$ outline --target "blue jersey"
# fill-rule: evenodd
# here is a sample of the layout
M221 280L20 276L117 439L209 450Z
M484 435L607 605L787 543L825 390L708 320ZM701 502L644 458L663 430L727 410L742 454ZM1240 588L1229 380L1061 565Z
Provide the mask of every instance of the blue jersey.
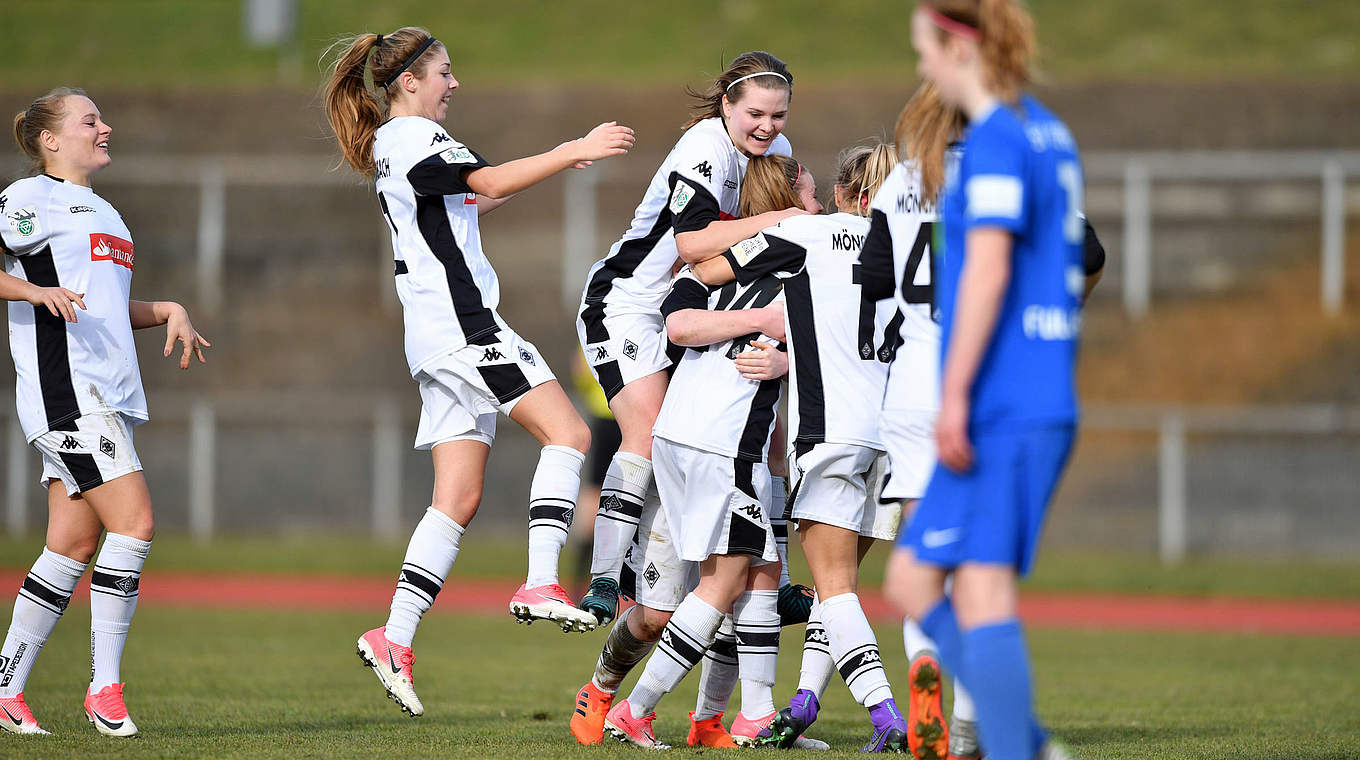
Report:
M945 236L937 292L942 325L942 368L947 360L968 229L980 227L1001 228L1013 233L1012 272L991 342L984 354L970 393L972 427L982 430L1074 422L1077 416L1074 372L1080 325L1079 299L1083 291L1083 179L1076 145L1066 125L1034 98L1024 95L1016 106L1000 105L974 122L965 135L961 160L947 181L943 209Z

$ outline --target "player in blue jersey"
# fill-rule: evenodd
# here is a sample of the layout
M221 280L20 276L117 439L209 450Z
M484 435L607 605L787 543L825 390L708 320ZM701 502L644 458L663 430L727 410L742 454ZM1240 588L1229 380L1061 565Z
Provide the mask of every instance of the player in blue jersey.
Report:
M1051 744L1034 715L1028 656L1017 614L1017 579L1031 568L1047 506L1072 447L1077 416L1074 372L1085 278L1083 263L1082 173L1076 145L1066 126L1033 97L1023 93L1034 43L1032 19L1014 0L922 0L912 15L912 42L919 55L918 72L968 117L959 164L947 179L943 203L944 246L937 272L936 300L942 327L941 405L936 428L939 462L918 508L901 537L891 566L890 591L936 643L943 663L961 678L975 698L983 747L994 760L1066 757L1065 752ZM952 592L946 596L943 582L948 572L955 574Z

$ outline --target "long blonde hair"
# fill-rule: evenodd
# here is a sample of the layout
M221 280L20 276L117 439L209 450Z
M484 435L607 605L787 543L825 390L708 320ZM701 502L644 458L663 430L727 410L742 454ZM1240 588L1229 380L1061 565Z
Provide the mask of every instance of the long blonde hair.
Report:
M835 183L843 192L856 199L855 209L850 212L862 216L869 216L869 205L898 162L897 153L893 145L877 141L872 144L853 146L842 151L838 161Z
M895 140L903 159L913 161L920 173L923 196L930 199L937 199L945 181L944 157L949 144L959 138L966 124L965 116L959 108L944 102L934 84L928 81L923 83L907 102L901 112L895 128Z
M409 58L434 38L427 30L419 27L405 27L387 35L365 33L340 40L330 49L343 48L334 63L324 91L325 114L342 152L343 161L365 177L372 178L374 173L373 140L378 127L385 121L397 83L396 78ZM434 40L416 60L404 68L420 79L437 50L442 50L442 44ZM366 72L375 84L372 90L365 82ZM381 101L374 90L383 92Z
M749 159L740 194L738 214L743 218L754 216L762 213L796 207L802 209L804 206L795 189L798 179L805 170L795 159L785 155L767 154Z
M921 4L964 26L977 30L984 71L985 83L994 94L1008 102L1016 102L1020 91L1032 80L1030 65L1036 47L1034 23L1028 11L1016 0L920 0ZM939 33L942 39L949 33L940 28Z

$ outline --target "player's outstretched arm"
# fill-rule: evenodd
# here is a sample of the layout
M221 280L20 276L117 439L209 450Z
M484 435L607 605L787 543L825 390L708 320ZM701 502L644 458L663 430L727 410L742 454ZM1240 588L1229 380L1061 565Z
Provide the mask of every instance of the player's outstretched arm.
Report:
M688 264L694 265L717 257L735 245L791 217L808 214L804 209L790 208L737 219L713 221L703 229L675 234L676 247L681 258Z
M84 294L78 294L61 287L40 287L6 273L0 273L0 300L11 301L24 301L38 307L44 307L53 315L73 323L78 321L74 306L78 306L83 310L87 309L82 299Z
M762 333L782 340L784 331L784 310L782 304L776 303L766 307L728 311L712 311L702 308L684 309L670 313L666 318L666 328L669 339L678 345L689 347L701 347L755 333Z
M504 198L527 188L565 169L588 166L593 161L625 154L633 147L635 141L633 129L613 122L605 122L592 129L586 136L563 144L547 152L497 165L474 169L466 173L465 180L469 188L479 195L494 199Z
M141 329L163 325L167 325L167 334L163 355L169 358L176 342L183 343L179 364L180 369L188 370L192 356L196 356L200 363L206 363L202 348L211 346L210 342L198 333L191 323L186 309L176 302L166 301L147 302L132 300L129 304L129 316L133 329Z

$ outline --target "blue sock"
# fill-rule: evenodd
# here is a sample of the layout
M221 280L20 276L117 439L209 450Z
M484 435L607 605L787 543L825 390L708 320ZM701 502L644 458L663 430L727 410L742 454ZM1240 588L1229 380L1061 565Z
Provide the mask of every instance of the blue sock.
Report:
M1032 688L1028 656L1022 629L1017 619L973 629L962 634L964 672L982 674L987 677L964 682L976 702L982 744L991 760L1033 760L1047 738L1033 713Z
M965 682L965 687L971 688L962 674L962 643L960 630L949 597L945 595L918 623L921 629L935 642L940 663L950 672Z

